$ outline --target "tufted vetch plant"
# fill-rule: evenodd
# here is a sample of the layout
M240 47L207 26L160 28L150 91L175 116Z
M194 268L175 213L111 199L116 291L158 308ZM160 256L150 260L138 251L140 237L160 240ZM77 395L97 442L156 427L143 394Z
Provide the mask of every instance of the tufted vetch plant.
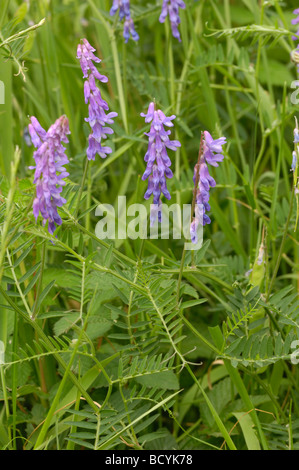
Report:
M65 183L64 179L70 175L63 166L69 163L68 159L65 153L65 148L62 143L68 143L67 135L70 134L68 120L66 116L61 116L46 132L35 117L31 117L31 122L28 127L33 144L37 149L34 153L34 157L36 165L28 168L35 171L34 182L36 186L36 196L33 203L33 211L35 219L41 214L43 218L43 226L48 222L48 231L53 234L57 225L62 225L62 220L58 213L57 209L67 202L61 195L62 190Z
M161 204L161 195L163 194L166 199L170 200L171 196L167 186L166 178L171 179L173 174L170 168L171 162L166 149L175 150L181 146L180 142L176 140L171 141L169 137L171 130L165 130L164 126L169 127L173 127L173 121L175 116L166 117L164 113L160 110L155 110L155 102L149 104L147 113L141 113L141 116L145 118L145 123L151 123L150 133L145 133L149 140L147 152L144 159L147 164L146 169L142 177L143 180L148 179L148 188L144 196L148 200L153 194L153 208L151 214L151 223L153 224L158 214L158 221L161 222L162 213L160 208Z
M106 139L108 134L109 135L113 134L113 130L107 126L113 124L113 120L118 114L114 112L106 113L109 109L107 102L103 99L99 88L96 83L97 80L103 83L107 83L109 78L99 73L94 63L101 63L100 59L94 55L95 50L86 39L83 39L82 44L78 44L77 57L80 61L81 68L83 72L83 78L86 79L84 85L84 91L85 103L89 105L89 116L85 119L89 124L92 130L89 139L87 151L87 156L88 160L94 160L97 153L102 158L106 158L108 154L112 153L112 149L107 146L102 146L102 139Z
M0 10L0 450L98 450L99 466L123 463L138 467L151 451L152 462L200 466L200 450L299 450L299 253L298 232L299 210L299 117L297 69L292 63L299 64L299 0L279 1L130 0L32 1L2 0Z

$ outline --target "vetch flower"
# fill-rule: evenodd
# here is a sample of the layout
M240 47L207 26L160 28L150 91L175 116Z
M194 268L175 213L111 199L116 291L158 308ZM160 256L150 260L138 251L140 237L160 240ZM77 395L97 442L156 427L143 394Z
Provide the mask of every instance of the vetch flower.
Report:
M224 158L225 157L221 154L223 145L225 145L226 141L226 140L225 136L215 140L214 141L211 135L208 131L204 131L204 156L207 163L215 167L219 167L218 162L222 162Z
M293 173L293 182L294 194L296 199L297 207L296 221L295 226L295 232L297 229L299 217L299 201L298 197L299 193L299 186L298 169L299 147L299 132L298 121L296 117L295 118L295 123L296 123L294 131L294 150L292 154L292 161L291 170Z
M197 232L199 225L211 224L211 220L207 213L211 210L209 202L210 196L210 188L216 187L216 182L213 177L209 174L208 164L217 168L219 162L223 161L222 148L226 143L226 138L224 137L214 140L209 132L205 131L202 135L198 161L194 169L194 176L193 180L195 185L194 198L193 204L194 208L194 217L191 223L190 230L191 239L192 243L197 244L198 240Z
M186 6L183 0L163 0L162 11L159 19L160 23L164 23L167 16L168 14L170 20L172 32L173 36L181 42L181 39L178 27L181 21L180 18L179 13L179 9L185 9Z
M292 160L291 171L295 172L294 173L294 177L295 177L295 173L297 168L299 151L299 134L298 121L296 117L295 118L295 123L296 123L294 131L294 150L292 154Z
M297 71L299 74L299 44L297 44L297 47L291 53L291 59L296 63L297 67ZM295 15L297 15L298 16L291 21L293 25L298 25L299 23L299 8L297 9L295 9L293 13ZM299 38L295 36L292 36L292 40L294 41L298 41ZM296 33L298 36L299 34L299 27Z
M64 178L70 174L63 167L69 162L65 152L65 148L62 143L68 143L67 135L70 134L68 120L66 116L61 116L46 132L35 117L31 117L31 122L28 127L32 142L37 150L33 153L36 165L28 168L35 170L34 183L36 186L36 197L33 203L33 213L37 221L39 214L43 216L43 225L45 226L48 220L48 230L51 235L56 229L56 225L62 225L62 220L58 213L57 208L66 203L65 199L60 196L65 183Z
M96 79L103 83L107 83L109 79L105 76L100 74L94 64L94 63L99 63L102 61L94 55L95 50L86 39L83 39L82 44L78 44L77 57L80 61L81 68L83 72L83 76L86 80L84 84L84 91L85 103L89 105L89 117L84 120L89 123L92 131L89 137L89 143L87 151L88 160L95 160L95 155L98 154L102 158L106 158L108 154L112 154L112 149L107 146L102 147L102 139L105 139L114 132L108 125L114 124L113 118L119 115L115 112L105 113L110 110L107 102L103 100L101 93L96 84Z
M299 7L297 10L296 8L293 12L294 15L297 15L297 17L293 19L292 19L291 23L293 24L291 25L298 25L299 23ZM294 36L291 38L295 41L298 41L298 37ZM299 34L299 27L296 33L298 36Z
M264 263L265 249L264 243L262 243L259 249L258 260L257 258L257 263L259 266L263 264Z
M139 36L135 29L134 23L131 17L130 6L130 0L113 0L113 4L110 10L110 16L114 16L119 9L119 16L121 21L125 18L123 35L126 43L127 43L131 35L133 40L137 42L139 40Z
M142 181L148 179L148 188L145 194L145 199L149 199L153 194L153 207L151 215L151 224L153 225L158 214L158 221L161 222L161 198L162 194L169 200L172 198L167 188L166 178L172 178L173 174L170 168L171 161L167 153L167 149L175 150L181 146L180 142L175 140L172 141L168 138L172 131L164 129L164 126L169 127L173 127L173 121L176 116L167 117L161 110L155 110L155 105L152 101L149 106L147 114L141 113L141 116L145 118L145 123L151 123L151 128L149 133L145 133L149 139L148 149L144 159L148 165L142 177Z
M132 39L137 42L139 40L139 36L135 29L135 26L133 21L132 18L128 18L130 19L126 19L124 23L124 31L123 35L125 39L125 43L127 43L130 38L131 35L132 37Z
M27 125L24 129L23 133L23 137L25 142L28 147L31 147L32 146L32 142L30 136L28 128L28 127Z
M130 17L130 0L113 0L113 4L110 10L110 15L113 16L117 13L118 9L119 10L119 14L121 21L125 16L126 18Z
M299 43L296 48L297 49L292 50L291 53L291 60L296 64L298 73L299 75Z
M293 151L292 156L292 162L291 171L295 172L297 165L297 155L296 151Z

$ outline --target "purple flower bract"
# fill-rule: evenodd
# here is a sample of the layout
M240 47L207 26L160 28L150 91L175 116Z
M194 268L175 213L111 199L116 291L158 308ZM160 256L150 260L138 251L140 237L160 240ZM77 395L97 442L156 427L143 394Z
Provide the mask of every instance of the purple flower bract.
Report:
M181 41L180 33L179 32L178 27L181 21L180 18L179 13L179 9L185 9L186 6L183 0L163 0L163 2L161 14L159 19L160 23L164 23L167 16L168 14L169 16L170 22L173 36L180 41Z
M119 9L119 17L121 21L125 18L123 35L126 43L127 43L131 35L133 40L137 42L139 40L139 36L135 29L134 23L131 17L130 6L130 0L113 0L113 4L110 10L110 16L114 16Z
M84 91L85 103L89 105L89 117L85 119L89 124L92 130L92 131L89 137L89 143L87 151L87 156L88 160L95 160L95 155L98 154L102 158L106 158L108 154L112 153L112 149L107 146L102 147L102 139L106 139L108 135L113 134L113 130L107 126L113 124L113 118L119 115L114 112L106 113L109 109L107 102L102 99L101 93L96 84L96 79L103 83L107 83L109 78L99 73L93 62L98 63L102 61L94 55L95 50L86 39L83 39L82 44L78 44L77 57L80 61L81 68L83 72L83 76L86 80L84 86Z
M153 101L149 106L147 114L141 113L141 116L145 118L145 123L151 123L151 127L150 132L145 134L149 139L148 149L144 158L147 164L147 166L142 178L144 180L148 179L148 188L145 194L145 199L149 199L152 194L154 207L151 216L151 223L153 224L157 215L161 223L161 195L163 194L166 198L170 200L171 196L167 188L166 178L172 178L173 174L170 168L171 161L167 153L167 149L175 150L182 145L177 141L173 141L169 140L170 130L165 131L164 126L169 127L174 127L172 122L176 116L166 117L161 110L156 111Z
M36 197L33 203L33 211L36 221L40 213L43 216L43 226L48 222L48 230L50 234L54 233L57 225L62 225L62 220L58 213L57 208L66 203L65 199L61 197L61 193L66 181L62 180L70 174L66 172L64 165L68 164L68 159L65 153L65 148L61 142L68 143L67 135L70 134L68 120L66 116L61 116L46 132L35 117L31 117L31 122L28 127L32 142L36 149L34 156L36 166L28 167L35 170L34 183L36 186Z
M293 14L296 15L296 18L292 19L291 23L293 24L291 25L298 25L299 23L299 8L293 11ZM291 38L295 41L298 41L298 37L294 36ZM298 36L299 34L299 28L296 33Z
M198 163L195 165L194 172L194 184L197 184L196 188L196 195L195 216L192 221L190 229L191 239L192 243L196 244L198 242L197 231L200 224L204 226L211 223L209 216L205 213L211 210L209 203L210 196L209 192L211 188L216 186L216 182L213 177L209 173L208 164L217 168L219 162L223 161L224 157L222 154L222 148L226 142L226 138L224 137L214 140L209 132L205 130L202 140L201 152Z

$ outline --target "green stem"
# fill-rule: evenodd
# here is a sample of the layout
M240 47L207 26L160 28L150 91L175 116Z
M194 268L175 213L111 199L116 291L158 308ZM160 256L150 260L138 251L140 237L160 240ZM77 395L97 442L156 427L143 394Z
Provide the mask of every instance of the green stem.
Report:
M3 395L5 407L7 421L9 420L10 416L9 401L7 392L6 383L5 377L4 368L3 364L0 364L0 374L2 386ZM11 428L9 424L7 427L7 428L9 443L11 440Z
M14 450L17 450L17 439L16 441L17 433L17 390L18 384L17 380L18 376L18 364L14 364L12 368L12 406L13 428L13 446ZM14 323L13 338L13 353L15 357L17 357L18 339L18 318L15 313Z
M177 304L179 304L180 298L180 292L182 279L184 270L184 266L186 254L185 247L183 249L181 261L181 266L180 266L178 282L177 289Z
M11 164L10 191L9 191L6 203L6 208L3 227L1 235L0 263L0 282L1 282L4 270L4 261L6 249L9 243L8 233L11 226L11 222L15 206L14 201L14 197L16 189L16 177L18 166L20 161L21 153L18 147L14 156L14 160Z
M109 249L111 245L103 240L99 239L95 234L91 232L86 228L79 223L67 212L72 221L72 224L65 223L65 225L72 225L76 227L82 232L87 235L101 245L107 249ZM131 258L130 258L118 250L114 248L113 249L113 254L120 259L131 265L135 265L137 261Z
M19 308L7 294L0 284L0 292L8 303L13 309L16 313L20 315L25 321L31 325L36 332L38 336L42 339L49 352L52 352L54 357L63 369L65 370L67 369L67 365L63 359L57 353L53 352L53 345L52 343L37 322L32 321L31 317L26 314L21 308ZM98 408L91 399L89 395L86 391L82 386L74 374L70 370L69 374L70 378L75 385L91 407L97 412Z
M128 127L128 123L126 107L126 102L124 94L124 90L122 80L120 66L118 53L116 41L114 33L113 33L111 38L111 42L112 52L115 68L116 79L118 91L118 97L120 104L120 106L122 117L123 122L126 133L130 132L129 131Z
M214 351L216 355L220 355L221 353L221 351L217 348L200 333L183 315L183 313L180 313L182 320L188 327L193 333L196 336L207 346L213 351Z
M90 208L91 207L92 199L92 182L91 171L91 167L89 166L88 174L87 193L86 206L86 210ZM90 210L86 215L86 228L89 232L90 230Z
M252 419L254 423L257 428L263 449L264 450L269 450L267 442L264 434L254 406L249 396L245 386L243 382L237 369L234 368L228 360L224 361L226 368L242 399L246 407L246 411L251 412Z
M85 332L87 325L89 315L87 315L79 336L75 344L75 346L70 359L65 370L64 375L61 381L49 411L48 412L47 417L43 425L36 442L34 449L38 449L42 445L52 421L52 419L57 408L61 394L63 390L71 370L72 365L74 361L82 339L85 335ZM97 407L97 413L100 411Z
M32 320L36 320L35 319L38 313L37 308L37 304L39 296L41 292L43 279L43 275L44 271L46 254L46 244L45 240L42 244L41 261L41 270L39 275L39 279L37 289L35 302L33 307Z
M100 20L105 28L108 34L109 38L111 42L111 46L113 58L115 69L116 80L118 92L118 97L120 105L121 113L124 126L126 133L128 133L128 123L126 106L126 102L122 80L121 73L119 58L114 30L105 19L98 8L95 4L93 0L88 0L88 2L95 14Z
M8 8L10 0L5 0L5 2L4 7L2 4L2 10L0 18L0 29L1 29L4 23L4 21L6 17L8 10Z
M237 450L237 449L229 434L222 421L214 407L212 403L205 392L203 388L190 367L188 363L186 363L185 366L189 373L192 378L198 387L203 396L212 415L220 431L228 446L230 450Z
M0 48L6 46L12 42L17 40L23 37L24 36L26 36L33 31L40 27L45 23L46 19L47 18L43 18L39 23L32 26L31 26L25 30L19 32L13 35L7 39L6 40L2 39L1 38Z
M81 182L79 191L78 196L76 207L74 214L74 218L77 219L80 206L81 202L81 199L83 191L86 178L89 164L89 161L86 157L85 163L84 170Z
M293 204L295 191L294 192L295 187L294 189L293 187L292 192L290 204L290 207L285 227L282 241L280 247L279 253L277 258L276 263L271 280L268 291L267 296L267 300L268 300L272 291L273 287L279 268L283 253L283 251L287 236L292 213Z
M132 434L133 439L132 439L137 447L139 447L138 439L137 438L134 428L132 424L132 421L128 407L126 398L125 397L122 388L122 384L120 380L119 387L120 394L121 396L123 401L127 416L127 419L130 426L130 430Z

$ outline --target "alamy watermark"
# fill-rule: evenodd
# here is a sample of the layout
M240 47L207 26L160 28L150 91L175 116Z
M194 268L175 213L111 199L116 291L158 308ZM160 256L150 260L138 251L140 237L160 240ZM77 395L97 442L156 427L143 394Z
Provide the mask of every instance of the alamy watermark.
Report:
M5 88L4 81L3 83L0 79L0 105L4 105L5 103Z
M101 217L101 220L97 223L95 231L97 237L102 240L148 239L154 240L158 239L167 240L171 239L176 240L185 240L185 250L190 251L195 251L200 249L203 244L203 227L200 223L197 230L197 243L191 243L190 226L193 218L191 214L192 208L191 204L184 204L182 209L179 204L166 205L168 204L162 204L158 207L161 212L161 224L158 219L157 206L152 204L150 208L151 217L149 217L148 210L145 204L132 204L127 206L126 196L119 196L116 211L113 205L109 204L103 204L98 206L95 213L96 217Z
M1 342L0 340L0 365L6 364L5 363L5 345L2 340Z
M294 105L298 105L299 103L299 80L295 80L291 83L290 88L294 90L296 90L292 92L290 96L291 103Z
M296 340L291 343L291 348L292 350L296 349L295 350L291 355L291 363L294 365L298 365L299 363L299 340Z

